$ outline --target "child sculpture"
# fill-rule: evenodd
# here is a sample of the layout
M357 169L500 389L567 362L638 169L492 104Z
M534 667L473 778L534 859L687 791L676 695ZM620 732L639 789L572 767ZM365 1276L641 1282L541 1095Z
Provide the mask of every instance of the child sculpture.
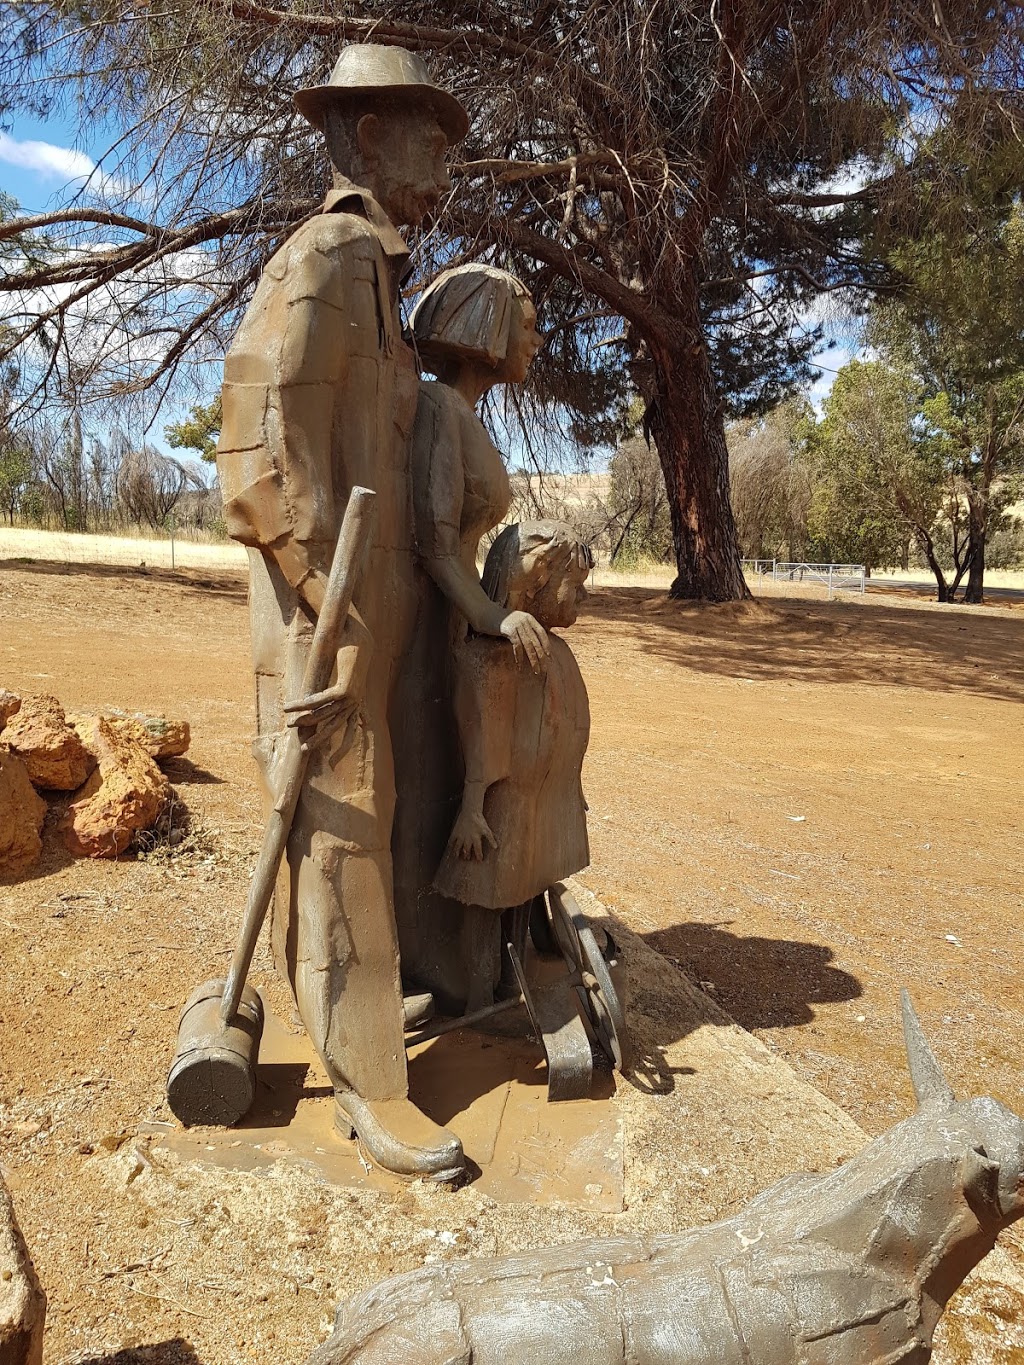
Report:
M535 672L508 641L472 634L455 651L454 704L465 769L462 804L434 882L436 890L468 907L463 940L470 968L470 1010L490 1004L504 939L521 945L531 901L554 883L588 865L589 857L581 768L589 737L589 707L586 689L571 648L552 631L574 625L593 558L568 525L551 521L533 521L507 527L496 539L488 555L482 581L485 592L501 609L528 612L548 633L548 658Z

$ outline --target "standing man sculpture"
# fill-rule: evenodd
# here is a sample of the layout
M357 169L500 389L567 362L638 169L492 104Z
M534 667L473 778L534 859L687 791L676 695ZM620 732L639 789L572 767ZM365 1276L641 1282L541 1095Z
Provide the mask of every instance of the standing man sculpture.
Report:
M421 60L400 48L353 44L342 52L327 85L298 92L296 107L325 136L335 178L321 213L302 225L270 260L226 359L218 462L229 534L249 547L251 620L257 708L256 752L269 799L273 800L275 739L287 724L302 726L315 746L278 886L271 927L275 961L292 986L299 1013L335 1087L338 1127L357 1136L376 1163L401 1174L453 1179L465 1164L458 1139L422 1114L409 1102L390 846L395 790L387 715L396 662L404 650L415 600L408 450L418 397L414 358L401 340L396 298L409 250L395 226L420 224L449 186L443 152L466 133L468 118L455 98L433 85ZM301 699L302 674L347 496L360 483L377 492L374 540L339 651L336 680L325 693Z

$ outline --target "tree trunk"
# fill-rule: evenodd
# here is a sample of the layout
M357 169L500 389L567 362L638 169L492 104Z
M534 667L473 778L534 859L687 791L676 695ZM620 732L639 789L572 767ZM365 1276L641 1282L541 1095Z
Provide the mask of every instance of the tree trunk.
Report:
M971 566L972 560L970 548L970 542L968 542L968 549L964 558L957 566L952 580L949 586L947 600L952 604L956 599L956 593L965 574L967 574Z
M970 565L967 586L962 600L967 604L982 604L983 598L986 541L986 502L972 494L968 494L969 508L968 521L969 559Z
M944 604L949 600L948 587L944 572L936 557L933 541L928 533L923 530L918 530L918 540L932 572L935 577L937 586L937 601Z
M682 333L677 347L647 339L652 367L646 422L657 448L667 487L677 574L670 590L671 597L722 602L751 597L743 575L740 548L730 501L728 458L722 411L705 347L689 344Z

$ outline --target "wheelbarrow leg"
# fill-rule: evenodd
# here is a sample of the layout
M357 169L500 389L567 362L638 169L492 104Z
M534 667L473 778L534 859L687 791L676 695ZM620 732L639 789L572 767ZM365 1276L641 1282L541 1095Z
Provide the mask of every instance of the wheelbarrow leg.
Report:
M521 961L513 945L507 942L506 951L519 986L535 1035L544 1049L548 1065L548 1101L583 1098L589 1096L593 1067L593 1058L589 1036L577 1009L575 994L568 977L548 986L528 986Z
M587 1098L591 1092L593 1068L593 1054L589 1036L577 1007L575 991L563 980L548 985L531 987L532 1002L548 1064L548 1101L557 1101Z

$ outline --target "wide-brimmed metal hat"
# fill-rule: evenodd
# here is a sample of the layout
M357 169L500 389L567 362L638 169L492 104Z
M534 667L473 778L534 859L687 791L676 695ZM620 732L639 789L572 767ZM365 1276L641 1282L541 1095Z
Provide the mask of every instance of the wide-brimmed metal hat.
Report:
M294 94L294 103L302 114L313 126L323 131L326 110L359 100L365 104L371 97L381 97L433 112L451 144L460 141L468 131L469 121L466 111L455 97L434 84L421 57L399 47L370 44L352 44L342 50L327 84L300 90Z

